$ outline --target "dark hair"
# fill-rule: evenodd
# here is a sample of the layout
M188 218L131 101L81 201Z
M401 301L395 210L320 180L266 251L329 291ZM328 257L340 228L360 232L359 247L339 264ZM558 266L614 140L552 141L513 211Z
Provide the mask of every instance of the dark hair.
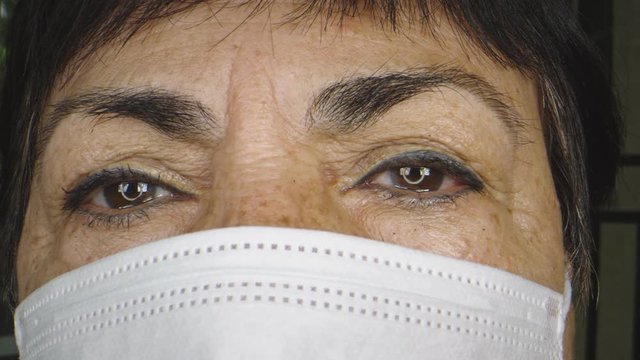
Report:
M542 123L548 156L562 213L565 249L572 265L572 282L580 303L588 300L592 268L590 258L591 247L590 213L594 206L605 200L613 187L620 150L619 115L609 79L596 52L578 25L574 15L564 0L335 0L319 1L302 1L290 15L289 21L302 22L317 19L330 23L366 12L376 19L382 28L396 31L409 21L431 29L431 18L436 11L442 13L458 26L457 30L496 62L517 69L537 82L543 110ZM99 48L115 40L124 42L151 22L186 10L205 1L139 0L54 0L48 1L20 0L17 4L8 37L7 71L1 108L0 141L2 160L0 190L0 254L4 298L12 305L16 302L15 262L17 245L21 235L31 182L38 155L36 147L40 120L53 87L64 82L64 78ZM270 0L247 0L243 5L254 6L253 15L271 6Z

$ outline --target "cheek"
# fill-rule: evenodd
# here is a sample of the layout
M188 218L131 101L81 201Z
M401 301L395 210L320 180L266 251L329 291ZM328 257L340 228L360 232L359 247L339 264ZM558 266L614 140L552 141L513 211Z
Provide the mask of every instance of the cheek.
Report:
M475 198L456 199L455 203L442 205L446 207L436 210L430 209L420 212L401 212L397 210L377 211L369 211L364 217L370 234L385 241L433 253L476 262L508 270L512 267L509 263L509 238L513 231L509 212L485 199L479 199L479 195L470 195Z
M499 202L490 200L477 193L468 197L460 199L437 210L429 209L422 211L400 211L389 207L382 211L379 205L374 206L370 204L362 207L361 220L365 225L366 236L392 243L446 256L453 257L494 267L516 274L561 292L563 288L563 271L558 272L558 257L562 265L562 249L546 245L554 240L547 233L544 222L527 222L528 228L524 228L519 219L510 208Z
M53 228L50 224L50 218L47 213L46 208L37 190L32 192L26 214L22 235L19 242L17 258L17 275L19 299L23 298L45 282L59 274L68 271L69 267L59 260L59 251L58 244L55 240L57 235L51 231Z
M535 186L528 187L528 195L526 191L514 199L515 204L513 212L513 220L517 228L521 245L527 253L526 261L527 271L537 278L543 279L540 282L557 291L562 292L564 287L565 257L562 229L562 220L558 202L552 184L548 181L538 181Z
M86 264L107 256L144 243L186 232L184 224L190 223L193 217L190 204L180 203L186 210L167 214L158 214L162 219L140 228L122 229L118 231L99 231L98 227L86 226L89 221L79 214L70 215L59 212L60 205L55 201L46 200L42 190L44 184L35 178L26 214L24 226L18 248L16 269L17 273L19 300L23 298L53 278Z

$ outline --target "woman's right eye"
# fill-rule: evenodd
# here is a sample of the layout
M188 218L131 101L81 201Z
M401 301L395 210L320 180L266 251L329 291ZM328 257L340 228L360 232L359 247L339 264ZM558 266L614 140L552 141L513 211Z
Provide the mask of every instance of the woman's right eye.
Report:
M157 177L127 167L103 170L91 175L71 190L66 192L64 204L64 209L71 213L79 211L90 219L89 224L94 225L104 221L110 225L129 224L132 219L143 218L148 218L145 211L150 207L163 204L175 200L182 200L192 198L189 194L178 190L162 181Z
M93 206L117 210L126 209L139 206L149 202L158 200L165 197L170 197L174 195L172 191L161 185L142 181L130 180L115 183L98 188L89 200Z

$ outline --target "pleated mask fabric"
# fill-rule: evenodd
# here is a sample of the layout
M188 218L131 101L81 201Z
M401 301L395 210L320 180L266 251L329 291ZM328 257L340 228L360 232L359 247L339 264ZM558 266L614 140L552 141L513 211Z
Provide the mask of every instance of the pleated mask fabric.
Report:
M39 288L19 305L15 314L15 331L21 360L60 359L205 359L228 360L252 359L279 360L302 359L562 359L564 324L570 304L571 291L568 279L563 294L499 269L368 239L322 231L264 227L235 227L197 232L146 244L105 258L62 275Z

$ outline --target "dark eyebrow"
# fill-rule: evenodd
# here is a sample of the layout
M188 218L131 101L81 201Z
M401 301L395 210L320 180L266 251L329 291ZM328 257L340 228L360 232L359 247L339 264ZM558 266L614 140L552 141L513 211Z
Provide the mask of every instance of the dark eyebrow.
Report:
M307 126L311 129L315 128L332 133L351 133L374 124L378 119L392 107L421 93L436 91L440 88L447 87L457 90L465 90L475 96L497 114L498 118L506 128L514 144L524 143L523 134L524 121L515 109L507 104L505 95L501 94L495 87L480 77L455 68L433 67L431 68L419 68L360 77L350 77L329 86L320 92L314 99L307 113Z
M53 105L52 110L39 134L38 149L44 149L57 125L66 117L74 113L81 113L93 117L107 118L130 117L141 121L173 139L186 140L199 136L215 127L216 123L214 118L203 104L191 96L175 93L164 89L152 87L144 87L140 88L97 88L85 93L65 99Z

